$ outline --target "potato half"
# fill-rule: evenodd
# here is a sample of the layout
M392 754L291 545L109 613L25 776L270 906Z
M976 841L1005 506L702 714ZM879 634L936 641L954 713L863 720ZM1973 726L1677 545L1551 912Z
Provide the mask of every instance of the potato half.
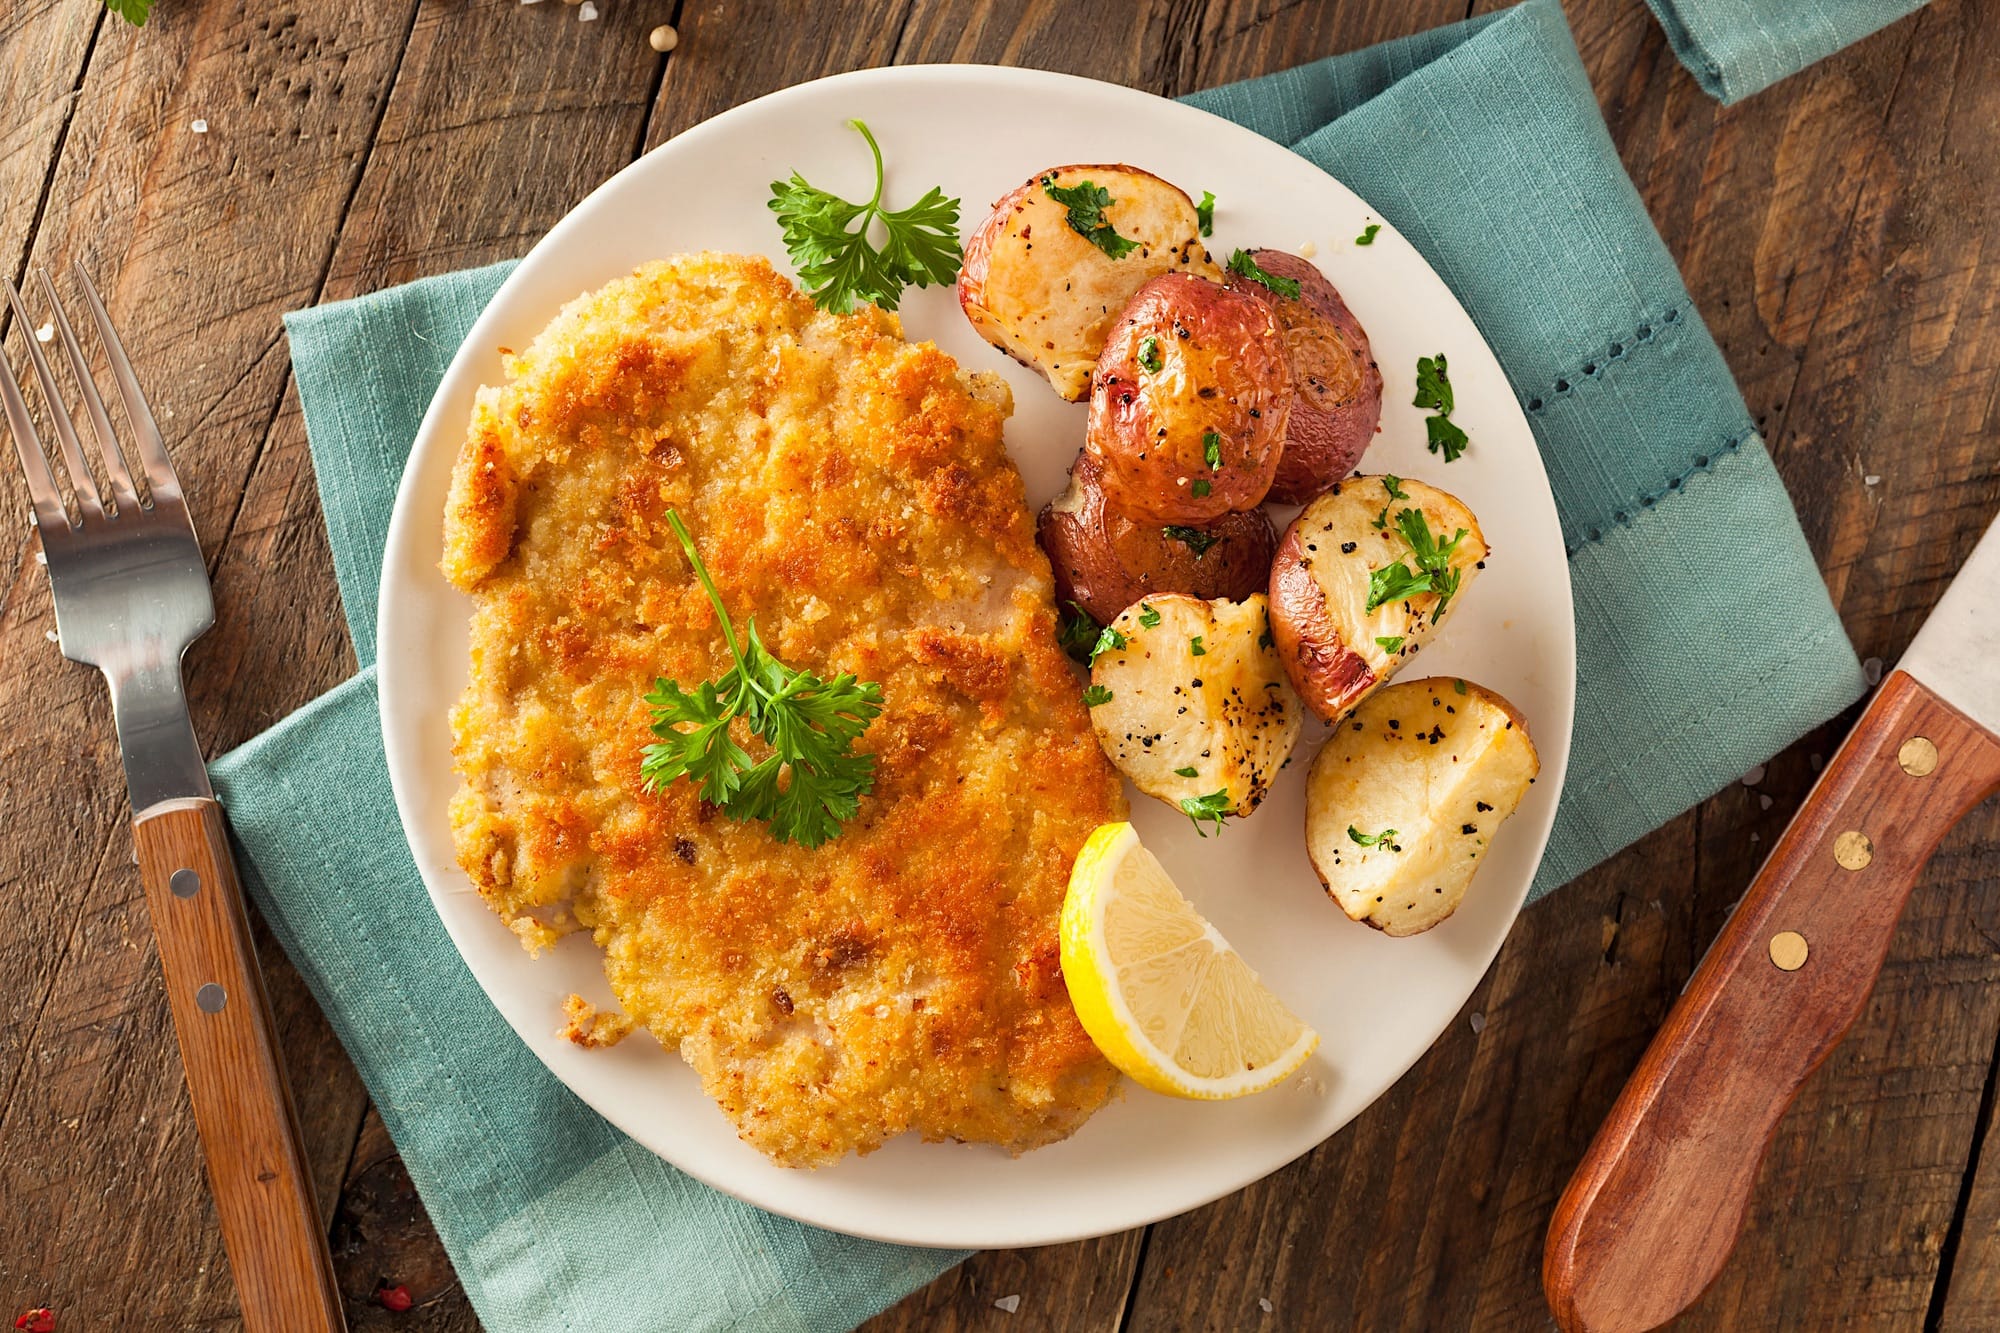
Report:
M1042 172L999 200L985 221L968 238L958 281L958 299L970 323L987 341L1045 377L1064 399L1080 402L1088 393L1092 372L1108 331L1132 295L1151 278L1174 270L1220 279L1221 273L1202 243L1194 203L1181 189L1146 171L1125 165L1068 165ZM1102 219L1135 247L1117 259L1069 224L1070 208L1048 195L1048 184L1064 190L1088 183L1102 189L1112 200L1102 208Z
M1307 704L1324 721L1335 722L1390 677L1430 638L1441 618L1463 599L1488 553L1477 519L1459 499L1419 481L1385 476L1361 476L1337 483L1302 510L1282 536L1273 562L1270 592L1272 629L1288 678ZM1377 572L1399 564L1413 573L1420 565L1409 534L1413 528L1442 546L1457 540L1442 568L1457 584L1447 598L1434 591L1411 592L1368 607Z
M1140 791L1185 810L1182 801L1208 801L1213 814L1247 815L1260 803L1296 741L1305 712L1278 665L1267 631L1267 606L1261 593L1237 602L1168 594L1139 601L1115 618L1105 631L1111 643L1093 662L1091 717L1104 752Z
M1228 284L1268 304L1279 321L1289 353L1295 388L1281 456L1267 498L1280 503L1301 504L1353 471L1379 428L1383 382L1366 334L1333 285L1311 261L1283 251L1260 249L1249 254L1267 274L1301 283L1298 297L1289 299L1257 281L1231 273Z
M1079 604L1098 622L1105 622L1142 597L1173 592L1206 598L1241 600L1266 590L1278 534L1263 509L1233 513L1203 527L1170 527L1137 522L1106 505L1101 482L1101 463L1084 453L1072 469L1070 486L1041 512L1037 533L1052 565L1058 605Z
M1309 858L1329 894L1348 916L1397 937L1420 933L1448 917L1458 907L1498 828L1517 808L1539 771L1539 760L1522 715L1505 697L1470 682L1444 677L1396 683L1376 693L1342 723L1313 760L1306 788L1306 835Z
M1162 524L1205 523L1263 502L1279 464L1294 390L1289 355L1275 315L1257 298L1184 273L1153 278L1133 296L1107 337L1095 371L1084 447L1105 464L1104 486L1113 506L1135 517Z

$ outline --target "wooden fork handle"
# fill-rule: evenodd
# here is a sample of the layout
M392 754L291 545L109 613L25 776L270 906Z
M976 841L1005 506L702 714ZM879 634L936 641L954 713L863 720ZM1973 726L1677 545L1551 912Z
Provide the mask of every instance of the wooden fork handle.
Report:
M219 804L210 798L165 801L138 812L133 823L137 853L189 1089L226 1247L249 1333L320 1333L345 1329L341 1304L263 983Z
M1544 1254L1544 1287L1559 1325L1570 1333L1636 1333L1663 1324L1693 1303L1721 1269L1742 1228L1763 1157L1801 1085L1851 1027L1880 973L1898 917L1922 868L1953 823L2000 784L2000 742L1905 673L1895 672L1884 684L1776 846L1635 1070L1556 1207Z

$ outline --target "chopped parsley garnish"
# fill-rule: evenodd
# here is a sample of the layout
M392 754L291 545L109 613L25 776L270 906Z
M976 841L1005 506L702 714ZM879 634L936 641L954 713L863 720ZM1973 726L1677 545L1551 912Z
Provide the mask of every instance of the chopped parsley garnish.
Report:
M135 26L143 26L147 19L154 0L105 0L105 7L113 13L117 14Z
M1071 601L1067 605L1059 630L1058 643L1065 653L1080 664L1087 665L1100 634L1100 627L1095 619L1078 603Z
M775 840L815 847L835 836L873 787L875 756L851 748L882 709L881 685L844 674L829 680L784 666L762 643L753 619L747 621L740 641L716 587L676 510L668 509L667 519L715 610L735 665L718 680L702 682L690 695L674 682L660 677L645 700L655 714L651 729L660 739L642 752L640 776L647 791L656 791L683 776L698 784L700 797L736 820L764 820ZM731 737L731 723L740 716L772 752L757 762Z
M1197 478L1190 485L1191 494L1196 498L1204 498L1210 495L1212 491L1211 483L1205 479Z
M1420 357L1417 364L1417 383L1413 405L1433 410L1435 415L1427 419L1428 448L1431 453L1442 453L1447 463L1454 461L1463 454L1469 442L1465 432L1449 420L1455 405L1453 389L1448 378L1446 356L1441 352L1435 358Z
M1193 778L1199 775L1198 769L1192 766L1184 766L1174 770L1176 775L1187 778Z
M1432 612L1432 623L1441 620L1446 607L1460 585L1461 571L1451 566L1450 561L1467 531L1461 528L1448 542L1438 543L1420 509L1403 509L1396 514L1395 525L1409 546L1417 564L1414 570L1400 560L1371 572L1366 610L1371 612L1386 603L1404 599L1422 592L1433 592L1438 600Z
M1402 479L1392 474L1383 474L1382 481L1386 494L1393 500L1406 500L1411 497L1401 487Z
M1151 604L1142 602L1138 623L1145 628L1153 628L1161 623L1161 615Z
M1202 821L1211 820L1219 833L1223 827L1224 817L1230 812L1232 804L1225 789L1220 789L1205 796L1181 799L1178 803L1180 809L1190 817L1201 837L1207 837L1201 831Z
M1120 235L1104 216L1104 210L1116 202L1106 189L1088 180L1066 187L1056 185L1054 174L1041 177L1040 184L1049 198L1067 209L1067 222L1072 229L1114 260L1123 258L1138 247L1140 243Z
M1205 238L1212 235L1213 217L1216 198L1212 192L1205 190L1201 200L1196 207L1199 234Z
M1365 246L1372 245L1380 229L1380 223L1368 223L1361 234L1355 239L1354 244L1358 246Z
M1405 640L1403 636L1376 637L1375 642L1385 653L1394 654L1400 650Z
M1082 700L1086 707L1093 708L1108 702L1114 697L1110 689L1093 683L1084 690Z
M1355 826L1351 825L1347 829L1348 836L1352 842L1363 847L1373 847L1384 844L1394 850L1393 841L1398 831L1393 828L1386 828L1377 834L1371 835L1362 833Z
M1221 449L1222 438L1218 432L1212 430L1204 433L1202 440L1205 461L1211 470L1220 470L1222 459Z
M1468 694L1467 686L1465 682L1461 677L1455 680L1455 692L1459 695L1463 696Z
M907 208L891 211L882 205L884 173L881 149L866 125L857 119L847 122L866 139L875 160L875 190L868 203L857 205L813 186L795 171L789 181L772 182L769 206L778 217L787 251L815 305L834 314L846 314L860 301L894 312L905 287L952 283L959 271L962 257L957 228L959 202L935 187ZM869 239L870 227L879 220L886 239L878 251Z
M1137 358L1138 363L1142 369L1150 373L1156 373L1162 369L1164 363L1160 348L1160 341L1157 336L1148 335L1141 340Z
M1217 535L1198 528L1180 525L1167 525L1161 529L1165 536L1183 543L1190 549L1197 560L1203 557L1208 549L1219 540Z
M1242 277L1259 283L1278 295L1287 299L1297 300L1302 287L1298 280L1270 274L1257 263L1247 250L1237 249L1232 254L1227 265L1228 271Z
M1097 657L1108 651L1123 650L1127 645L1127 638L1114 627L1107 625L1103 629L1099 637L1090 651L1089 662L1093 665Z
M1207 651L1203 644L1203 636L1197 635L1191 637L1191 656L1205 656Z

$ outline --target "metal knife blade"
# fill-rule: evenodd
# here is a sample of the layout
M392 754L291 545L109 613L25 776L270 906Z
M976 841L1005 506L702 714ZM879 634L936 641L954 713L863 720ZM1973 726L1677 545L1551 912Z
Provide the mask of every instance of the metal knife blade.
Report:
M2000 518L1993 520L1897 666L1996 737L2000 735Z

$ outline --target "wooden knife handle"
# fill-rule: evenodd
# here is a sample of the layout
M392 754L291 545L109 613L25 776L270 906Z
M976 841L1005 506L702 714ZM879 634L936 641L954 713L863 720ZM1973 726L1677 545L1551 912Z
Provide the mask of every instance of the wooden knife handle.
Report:
M345 1329L342 1308L307 1163L219 804L210 798L162 802L138 813L133 824L137 853L188 1086L223 1234L249 1333L320 1333Z
M1926 861L1954 823L2000 784L2000 742L1903 672L1892 672L1783 835L1638 1065L1556 1207L1544 1254L1544 1288L1560 1326L1569 1333L1626 1333L1655 1328L1689 1307L1720 1271L1742 1228L1763 1158L1798 1089L1854 1023L1878 977L1903 906Z

